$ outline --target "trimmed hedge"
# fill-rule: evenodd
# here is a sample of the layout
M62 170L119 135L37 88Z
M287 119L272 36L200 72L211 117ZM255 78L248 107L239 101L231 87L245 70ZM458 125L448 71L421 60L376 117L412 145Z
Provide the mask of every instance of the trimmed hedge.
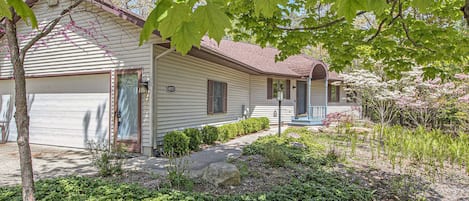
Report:
M225 142L238 136L242 136L248 134L253 133L270 128L269 123L270 123L268 118L266 117L263 117L259 118L251 118L234 123L222 125L223 126L218 127L219 137L218 135L218 140L224 142Z
M211 126L204 126L202 130L202 142L209 145L214 144L214 142L218 139L219 133L217 127Z
M266 117L259 118L251 118L234 123L228 124L223 125L218 127L210 126L205 126L200 130L196 128L189 128L184 130L183 132L179 131L174 131L170 132L165 136L164 141L164 152L171 152L171 150L178 155L188 152L190 150L196 151L199 149L199 145L202 143L210 145L215 143L216 140L224 142L237 137L267 129L269 129L269 119ZM185 141L180 143L179 141Z
M164 136L164 141L163 148L165 153L172 153L178 155L180 155L188 153L190 149L189 148L190 138L185 135L182 131L171 131Z
M188 128L183 131L184 132L186 136L190 138L189 145L189 149L195 151L199 150L199 147L202 141L201 134L200 130L196 128Z

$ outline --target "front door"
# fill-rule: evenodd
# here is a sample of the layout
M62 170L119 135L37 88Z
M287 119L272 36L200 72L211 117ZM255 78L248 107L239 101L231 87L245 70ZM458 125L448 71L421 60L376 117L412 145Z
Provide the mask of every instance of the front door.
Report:
M307 113L307 109L306 111L307 105L307 83L304 81L297 81L297 115L302 115Z
M141 139L140 124L140 106L139 83L141 75L140 71L120 71L116 73L116 82L115 99L116 103L115 114L115 120L117 127L115 135L115 139L117 144L125 147L127 151L136 152L140 152L140 143Z

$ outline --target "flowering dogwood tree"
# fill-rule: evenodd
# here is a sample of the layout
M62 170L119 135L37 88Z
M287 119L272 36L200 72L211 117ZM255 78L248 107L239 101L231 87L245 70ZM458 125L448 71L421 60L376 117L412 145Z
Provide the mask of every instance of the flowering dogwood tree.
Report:
M387 80L367 70L356 70L344 75L344 81L347 86L346 90L350 98L357 100L372 110L377 117L383 129L385 125L391 123L396 114L400 114L401 119L401 123L412 126L422 126L426 128L440 128L456 133L459 131L465 131L469 129L469 91L469 75L465 74L456 74L453 79L443 80L439 78L431 79L424 79L424 73L421 68L415 67L412 71L403 73L401 80Z
M402 111L403 116L410 120L409 123L414 126L421 125L427 128L431 127L431 124L435 124L440 107L444 102L444 95L452 93L455 87L454 83L450 82L446 83L442 83L441 79L438 78L430 80L424 80L422 71L416 67L414 70L404 74L403 78L399 81L401 86L403 86L401 91L402 95L399 99L396 100L396 105L403 110Z
M367 70L355 70L350 73L344 74L344 84L347 86L345 91L349 94L348 97L352 98L368 106L378 117L381 127L379 135L381 140L385 125L390 123L397 113L398 109L395 105L395 101L401 97L400 93L397 89L396 84L396 80L392 80L388 81Z

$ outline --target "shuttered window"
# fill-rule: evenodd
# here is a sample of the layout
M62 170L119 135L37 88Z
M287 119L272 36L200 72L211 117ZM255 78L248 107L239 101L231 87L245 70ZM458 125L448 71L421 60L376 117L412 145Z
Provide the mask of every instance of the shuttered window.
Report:
M283 91L284 97L286 99L290 99L291 95L290 90L291 84L290 80L286 80L278 79L267 78L267 99L276 99L278 95L278 91Z
M340 102L340 86L330 85L328 85L328 102Z
M226 113L227 111L227 83L218 81L208 80L207 95L207 114Z

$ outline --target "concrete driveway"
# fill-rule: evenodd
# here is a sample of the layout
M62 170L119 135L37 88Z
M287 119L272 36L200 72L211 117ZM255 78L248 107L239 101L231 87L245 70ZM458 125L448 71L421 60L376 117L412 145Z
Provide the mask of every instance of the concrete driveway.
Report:
M33 161L34 180L45 178L53 177L76 174L84 175L97 173L91 164L91 157L86 150L75 149L36 145L31 145ZM13 185L21 183L19 157L17 144L13 142L12 143L0 144L0 186L4 186Z

